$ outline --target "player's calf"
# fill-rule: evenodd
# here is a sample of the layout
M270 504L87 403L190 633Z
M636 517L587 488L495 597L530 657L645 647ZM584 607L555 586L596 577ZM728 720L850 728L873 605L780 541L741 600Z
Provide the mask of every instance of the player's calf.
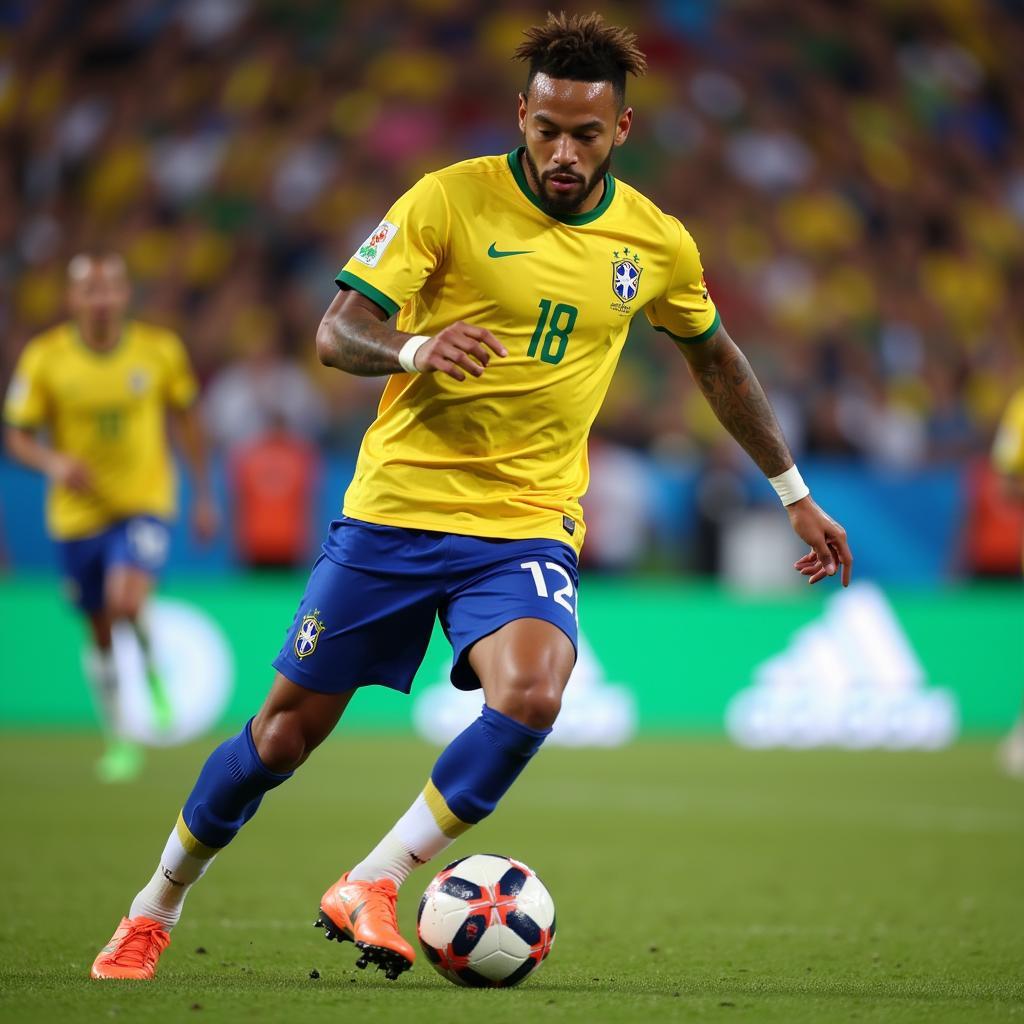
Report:
M253 816L266 792L287 780L291 773L274 773L260 761L248 723L238 735L219 745L209 756L166 843L157 868L147 885L136 895L129 912L92 966L93 978L119 978L152 979L158 958L170 942L169 931L179 920L185 898L192 885L203 875L218 852L231 841L245 822Z
M166 934L179 920L185 897L213 860L257 810L265 794L291 777L292 771L332 729L351 694L328 696L304 690L279 675L258 718L249 721L239 734L219 745L208 757L166 843L157 868L148 884L138 893L122 926L140 919L155 922ZM112 944L120 941L116 932Z

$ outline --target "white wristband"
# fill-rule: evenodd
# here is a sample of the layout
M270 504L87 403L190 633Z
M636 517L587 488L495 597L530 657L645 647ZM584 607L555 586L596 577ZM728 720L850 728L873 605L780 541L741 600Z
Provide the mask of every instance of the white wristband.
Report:
M784 506L790 505L809 495L809 489L803 480L796 466L794 465L780 475L769 478L769 482L775 490Z
M415 335L407 339L399 351L398 356L399 363L404 371L408 373L420 373L413 360L420 347L432 339L430 336L420 335Z

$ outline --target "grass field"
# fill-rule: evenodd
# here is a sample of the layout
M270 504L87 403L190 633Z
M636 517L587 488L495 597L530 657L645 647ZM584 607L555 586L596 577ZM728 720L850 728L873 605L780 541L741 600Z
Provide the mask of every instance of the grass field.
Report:
M298 1020L550 1022L713 1020L802 1021L949 1021L1024 1020L1024 786L997 774L990 745L968 744L940 754L749 753L712 741L647 741L616 752L545 750L493 818L459 841L452 853L504 852L525 860L545 878L558 906L558 941L542 970L515 991L454 989L422 960L396 984L355 969L352 947L326 943L311 926L320 894L406 806L429 768L434 752L416 741L337 737L277 793L192 893L155 984L94 983L87 978L90 962L149 873L209 743L153 753L143 782L125 788L100 788L90 776L95 740L85 736L7 735L0 742L6 840L0 848L4 898L0 1015L10 1021L294 1021ZM424 868L404 889L400 917L410 938L419 894L432 873Z

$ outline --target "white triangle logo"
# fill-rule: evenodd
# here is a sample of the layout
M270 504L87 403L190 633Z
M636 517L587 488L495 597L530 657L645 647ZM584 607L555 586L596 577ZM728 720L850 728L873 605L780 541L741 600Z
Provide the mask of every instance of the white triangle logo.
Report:
M936 749L949 745L957 736L959 719L955 697L948 689L927 687L926 673L884 593L874 584L859 583L829 599L822 616L794 633L786 649L754 668L753 684L735 695L726 710L726 727L731 738L740 745L757 748L838 746L847 748Z

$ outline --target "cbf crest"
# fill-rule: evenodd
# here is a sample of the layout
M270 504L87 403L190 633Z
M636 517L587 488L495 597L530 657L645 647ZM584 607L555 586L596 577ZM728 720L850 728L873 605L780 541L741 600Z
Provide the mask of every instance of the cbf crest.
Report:
M319 637L325 627L320 617L320 610L315 608L312 613L304 616L295 637L294 648L296 654L300 660L315 653Z
M640 265L640 256L635 251L631 252L629 247L624 247L620 254L619 250L613 252L611 289L619 302L612 304L612 308L624 313L632 313L629 305L637 296L639 289L639 284L643 269Z

